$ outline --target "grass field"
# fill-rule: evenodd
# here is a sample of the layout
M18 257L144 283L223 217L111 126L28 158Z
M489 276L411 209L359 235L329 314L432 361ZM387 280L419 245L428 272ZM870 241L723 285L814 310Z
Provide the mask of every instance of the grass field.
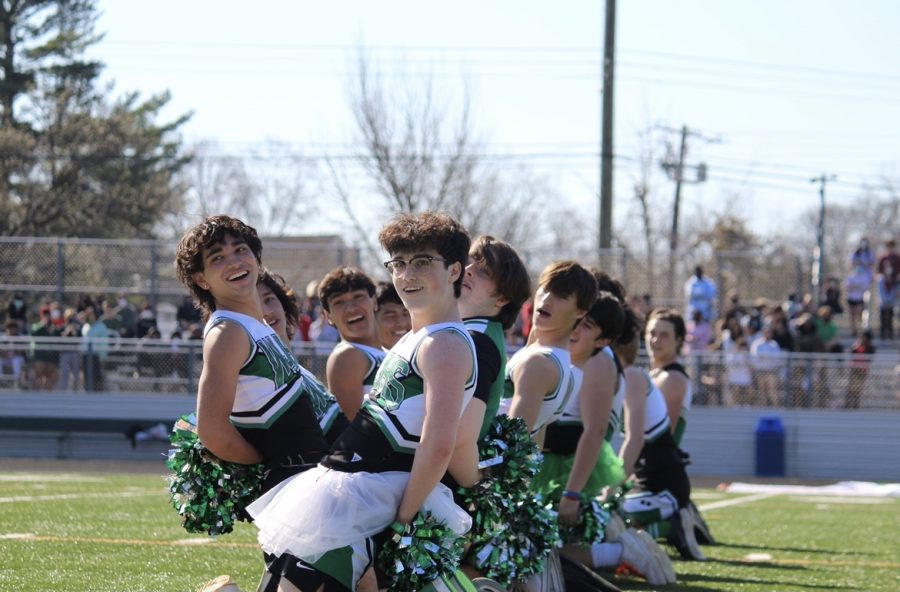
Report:
M116 473L14 472L0 474L0 592L17 592L57 590L87 592L192 591L219 574L230 573L245 591L255 589L262 567L253 527L242 523L235 532L212 540L183 532L176 512L169 506L164 481L160 475ZM674 592L725 591L759 592L833 590L900 591L900 499L836 498L733 494L701 489L695 491L695 500L721 544L704 549L710 560L704 563L675 561L679 584L666 588ZM625 590L651 590L637 579L609 577Z

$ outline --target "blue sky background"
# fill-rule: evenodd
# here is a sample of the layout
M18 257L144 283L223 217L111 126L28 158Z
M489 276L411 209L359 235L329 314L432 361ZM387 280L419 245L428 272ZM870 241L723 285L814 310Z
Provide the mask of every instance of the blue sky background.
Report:
M404 0L315 2L203 0L141 3L101 0L99 28L107 37L92 52L107 63L106 78L116 80L118 90L172 91L171 115L190 110L196 114L186 127L186 140L215 139L227 154L246 154L256 143L273 138L284 141L311 155L349 145L351 120L346 89L360 44L388 73L431 72L437 92L458 98L465 88L471 97L477 128L488 152L512 156L508 166L528 166L547 178L586 219L596 219L604 4L601 0L412 2ZM678 140L654 126L689 127L719 142L690 141L688 163L705 162L710 169L707 183L685 186L683 210L687 218L728 210L749 218L758 233L791 233L801 212L818 204L817 188L809 179L823 172L839 175L827 194L832 203L853 203L865 189L889 181L900 187L900 116L900 3L890 1L778 0L618 0L617 37L615 219L621 229L633 212L633 185L640 171L639 133L653 126L656 157L663 156L665 139ZM674 188L656 166L652 188L658 207L669 208Z

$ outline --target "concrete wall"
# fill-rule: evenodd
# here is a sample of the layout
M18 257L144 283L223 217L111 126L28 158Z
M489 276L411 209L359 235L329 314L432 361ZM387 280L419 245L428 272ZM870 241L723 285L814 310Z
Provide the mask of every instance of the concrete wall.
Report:
M900 482L900 411L864 411L737 408L733 409L698 408L692 409L683 447L692 457L689 473L697 475L752 476L755 471L755 433L760 417L779 417L785 429L785 468L787 477Z
M900 411L733 408L694 408L691 413L683 447L693 457L688 473L699 476L748 477L755 473L755 431L760 417L779 416L785 429L786 477L900 482ZM31 393L0 397L0 414L11 416L36 414L51 417L170 417L174 419L193 410L196 401L192 396L131 393L127 395ZM123 434L64 434L57 432L30 432L0 431L0 457L161 460L168 447L165 442L138 442L135 449Z

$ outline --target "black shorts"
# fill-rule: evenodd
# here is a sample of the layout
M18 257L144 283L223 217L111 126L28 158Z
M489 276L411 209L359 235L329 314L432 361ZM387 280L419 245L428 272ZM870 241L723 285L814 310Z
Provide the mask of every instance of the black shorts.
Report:
M689 478L685 470L687 455L682 452L675 443L671 433L667 432L655 441L644 445L635 468L635 474L637 478L637 490L648 491L652 493L668 490L676 499L680 508L687 506L690 500L690 494L691 490Z

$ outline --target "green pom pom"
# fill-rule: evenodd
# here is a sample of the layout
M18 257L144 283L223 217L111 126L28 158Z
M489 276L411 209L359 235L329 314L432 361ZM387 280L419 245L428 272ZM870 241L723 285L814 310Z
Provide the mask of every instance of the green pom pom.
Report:
M604 538L606 525L613 510L611 504L605 503L599 498L592 498L581 504L579 512L579 523L574 526L559 526L559 533L562 540L565 544L589 544L602 542Z
M499 416L492 423L488 432L479 444L481 466L489 469L487 477L470 488L458 490L472 519L474 524L466 537L470 545L468 560L487 576L507 587L543 570L545 560L560 543L555 512L543 506L543 502L530 491L530 482L541 466L542 458L522 419Z
M427 512L417 514L412 523L406 525L394 522L390 528L392 535L380 549L377 559L380 569L391 578L389 589L394 590L418 590L443 575L453 573L459 564L463 549L464 540L444 524Z
M246 465L222 461L202 446L196 434L196 421L193 414L177 420L169 440L173 447L168 454L167 466L171 472L167 479L172 504L182 518L182 526L190 533L206 533L212 536L231 532L237 520L250 520L244 508L260 496L265 469L264 465Z

